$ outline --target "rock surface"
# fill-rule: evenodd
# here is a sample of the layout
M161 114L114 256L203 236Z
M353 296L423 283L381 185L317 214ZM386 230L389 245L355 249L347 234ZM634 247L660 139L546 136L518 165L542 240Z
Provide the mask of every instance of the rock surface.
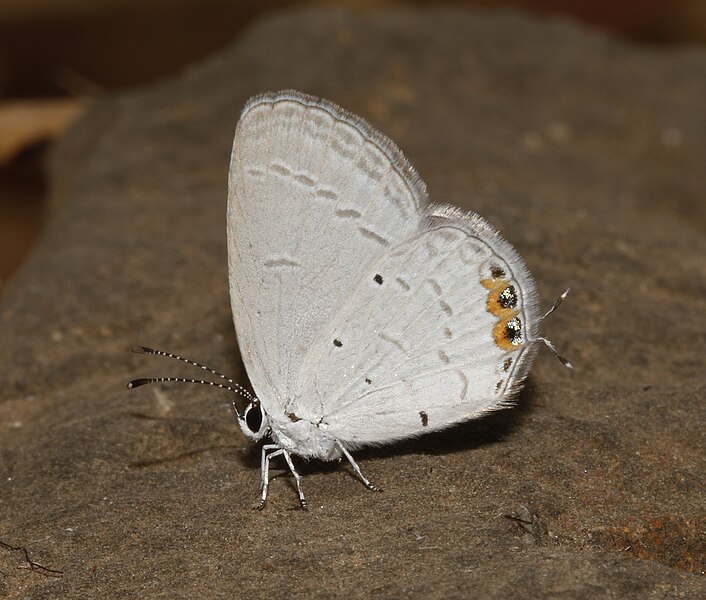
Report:
M371 16L313 10L283 14L256 25L228 50L172 81L100 101L56 150L53 168L54 206L41 243L0 300L0 594L12 598L294 597L695 598L704 594L704 362L706 315L705 51L638 47L558 21L541 21L519 14L439 11L375 13ZM251 510L259 487L259 451L248 444L228 411L228 397L209 388L182 386L125 390L127 380L143 375L194 374L177 363L128 353L136 342L182 353L246 380L239 359L229 310L224 233L227 166L234 127L242 104L253 93L289 87L326 97L367 118L398 142L426 180L432 200L456 203L488 217L525 257L547 306L567 286L573 289L568 302L546 323L545 332L576 365L575 373L564 370L548 352L542 352L516 409L392 448L359 452L361 468L386 491L372 495L337 465L303 465L311 511L299 511L289 477L275 478L266 511Z

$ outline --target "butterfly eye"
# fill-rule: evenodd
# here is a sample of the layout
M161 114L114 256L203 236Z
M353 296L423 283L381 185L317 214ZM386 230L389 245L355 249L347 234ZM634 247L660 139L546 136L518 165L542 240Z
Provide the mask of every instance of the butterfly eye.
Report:
M246 409L244 415L244 419L247 426L250 431L255 434L259 432L263 421L263 416L259 401L254 401L249 404Z

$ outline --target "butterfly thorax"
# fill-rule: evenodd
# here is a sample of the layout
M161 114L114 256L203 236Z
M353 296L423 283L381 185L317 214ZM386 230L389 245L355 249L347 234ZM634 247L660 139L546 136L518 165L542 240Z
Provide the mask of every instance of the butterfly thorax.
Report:
M283 413L279 416L268 415L272 439L281 447L295 454L308 458L315 458L323 460L335 460L341 456L336 439L322 431L315 423L297 416L293 413Z

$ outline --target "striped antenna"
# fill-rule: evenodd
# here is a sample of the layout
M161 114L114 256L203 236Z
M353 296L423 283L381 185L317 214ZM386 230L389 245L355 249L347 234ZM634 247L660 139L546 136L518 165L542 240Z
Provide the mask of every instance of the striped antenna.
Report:
M554 355L562 364L565 368L572 369L574 368L571 362L560 354L559 353L554 345L551 341L544 337L539 337L538 340L543 342Z
M553 343L545 337L538 337L537 339L543 342L547 347L562 364L566 368L570 369L574 368L571 362L560 354L559 353ZM571 290L567 288L555 301L552 307L540 318L540 322L547 318L551 314L558 309Z
M563 301L567 296L571 288L567 288L555 301L552 307L540 318L540 322L546 318L552 313L559 308Z
M171 358L181 361L209 372L214 375L228 382L228 384L206 380L178 377L165 377L143 378L134 379L127 384L128 389L133 389L147 384L167 382L187 383L191 383L207 385L230 391L245 398L250 402L254 402L256 400L250 392L230 378L212 368L187 358L170 353L142 346L135 346L131 348L132 352L139 354L149 354ZM243 417L243 412L239 409L235 400L231 403L237 415L241 420Z
M187 358L167 352L154 349L142 346L133 346L131 349L132 352L138 354L148 354L167 357L183 362L202 369L209 372L226 381L237 389L234 389L228 386L218 386L224 389L228 389L241 395L252 402L253 398L252 394L239 384L235 382L230 378L212 368ZM199 380L192 381L190 380L186 382L195 382Z
M190 383L203 384L228 390L235 393L241 394L240 390L227 385L205 380L187 378L177 377L156 377L154 378L140 378L130 381L127 385L128 389L133 389L140 386L153 383L168 382Z

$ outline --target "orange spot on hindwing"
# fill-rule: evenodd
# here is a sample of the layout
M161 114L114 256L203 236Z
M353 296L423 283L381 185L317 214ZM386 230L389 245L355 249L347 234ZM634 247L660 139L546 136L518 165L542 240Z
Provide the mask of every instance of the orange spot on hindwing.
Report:
M522 325L517 308L519 300L516 288L507 280L501 277L495 277L481 280L481 284L488 290L487 310L499 319L493 330L493 336L496 343L502 350L511 351L518 349L523 343ZM500 271L503 276L504 272Z

